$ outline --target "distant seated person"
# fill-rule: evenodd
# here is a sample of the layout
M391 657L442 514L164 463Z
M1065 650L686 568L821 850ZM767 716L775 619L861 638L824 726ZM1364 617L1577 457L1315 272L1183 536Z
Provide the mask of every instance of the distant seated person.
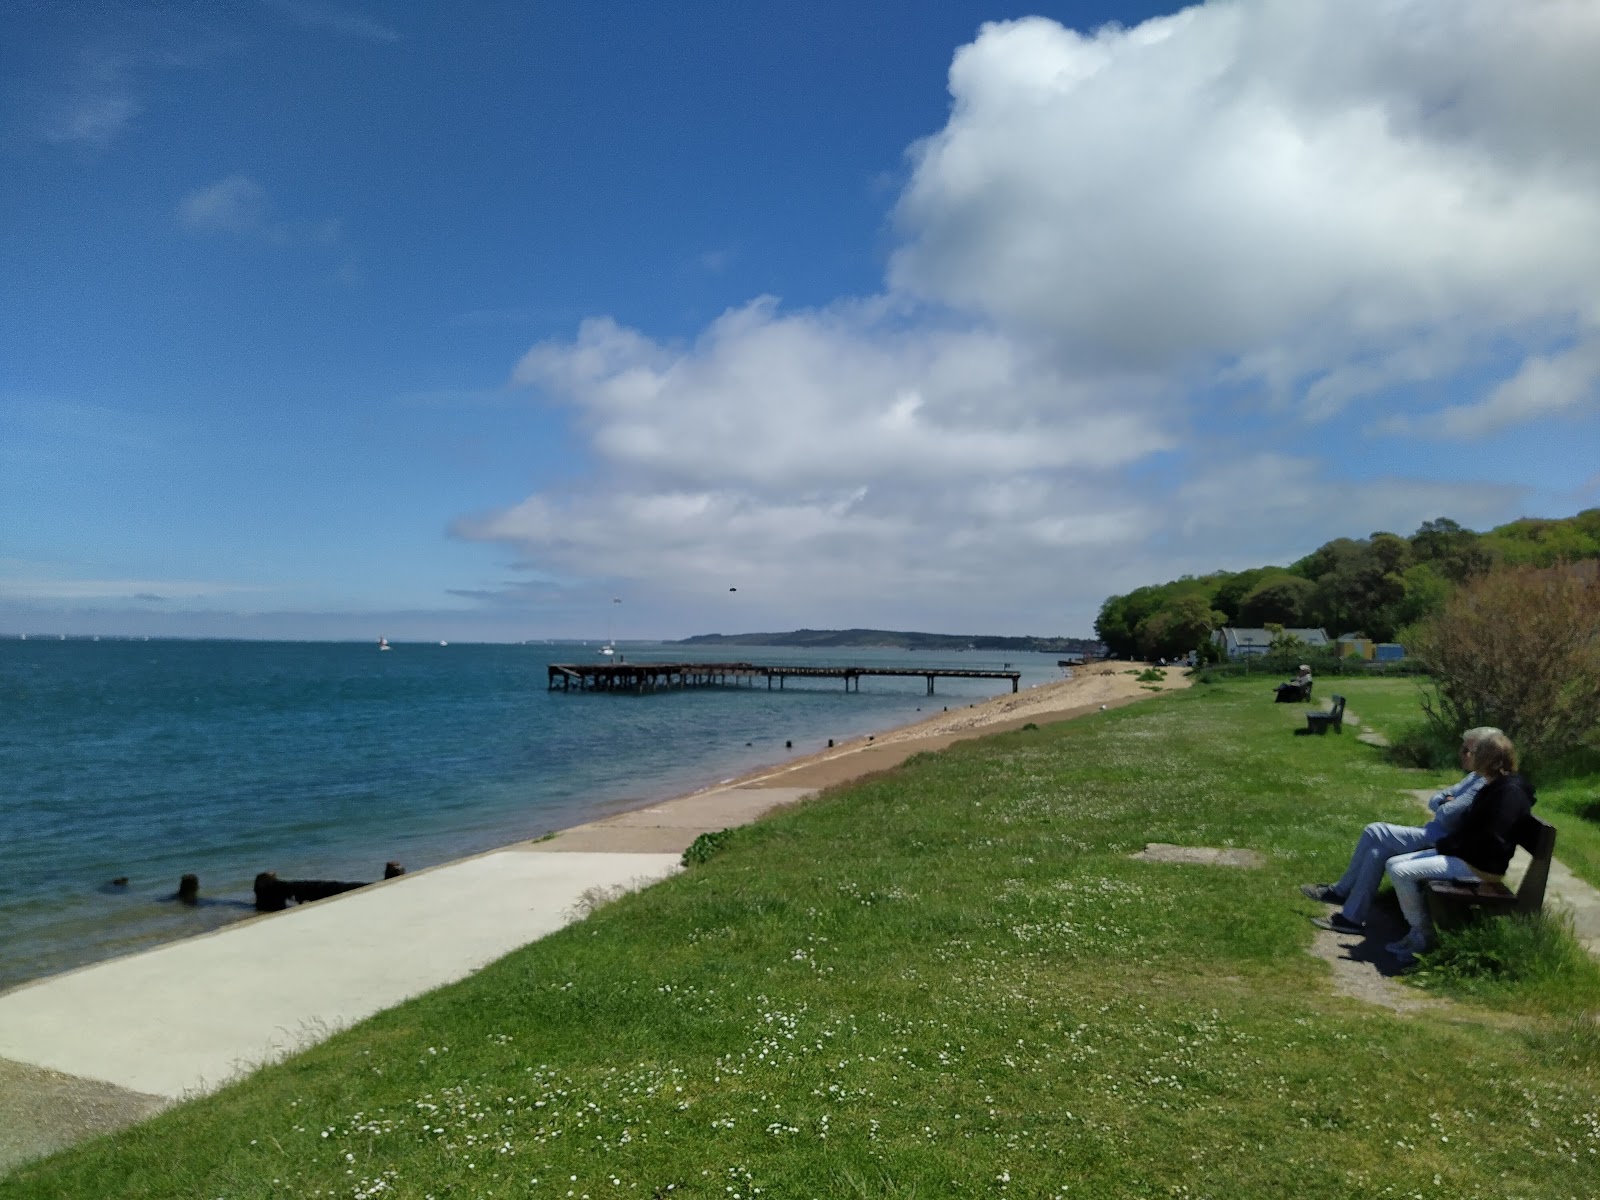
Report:
M1301 702L1309 700L1313 682L1310 665L1302 664L1298 669L1295 679L1277 685L1275 699L1279 703Z
M1386 947L1406 965L1429 946L1431 926L1424 891L1428 879L1502 882L1516 847L1516 831L1535 803L1534 791L1517 769L1517 755L1508 736L1496 732L1478 741L1473 752L1472 769L1486 780L1456 828L1440 840L1435 848L1390 858L1386 869L1410 929L1406 937Z
M1314 918L1314 925L1342 933L1361 933L1384 876L1389 858L1434 847L1457 828L1486 780L1472 769L1472 757L1479 741L1502 732L1494 727L1476 727L1463 733L1458 753L1462 767L1470 772L1456 784L1433 795L1427 803L1434 815L1426 826L1418 827L1376 822L1367 825L1360 835L1344 875L1335 883L1302 884L1301 891L1313 900L1341 904L1341 909L1327 917Z

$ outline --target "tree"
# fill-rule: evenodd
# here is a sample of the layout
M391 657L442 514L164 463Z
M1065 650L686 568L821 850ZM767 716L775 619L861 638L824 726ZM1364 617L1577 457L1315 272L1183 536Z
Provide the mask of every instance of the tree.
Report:
M1410 540L1414 558L1419 563L1429 564L1443 578L1457 584L1491 569L1495 557L1480 535L1464 528L1448 517L1424 522Z
M1266 578L1242 599L1238 612L1238 623L1247 626L1263 626L1270 621L1286 625L1300 625L1317 585L1301 577L1285 574Z
M1203 596L1189 595L1176 600L1146 620L1139 629L1139 649L1146 658L1181 656L1209 641L1211 632L1226 620L1224 614L1211 608Z
M1319 571L1307 616L1336 635L1363 629L1379 640L1389 640L1397 626L1398 605L1405 595L1404 571L1412 564L1409 542L1391 533L1377 532L1368 540L1339 539L1324 546L1302 563L1314 559Z
M1281 572L1282 568L1260 568L1234 573L1221 577L1212 601L1215 608L1224 614L1224 624L1247 624L1241 614L1242 602L1264 579L1273 574Z
M1473 726L1494 725L1506 730L1525 757L1534 759L1573 750L1600 730L1600 576L1571 569L1505 568L1475 579L1455 592L1439 614L1422 626L1413 649L1433 676L1433 693L1423 704L1432 722L1451 736Z

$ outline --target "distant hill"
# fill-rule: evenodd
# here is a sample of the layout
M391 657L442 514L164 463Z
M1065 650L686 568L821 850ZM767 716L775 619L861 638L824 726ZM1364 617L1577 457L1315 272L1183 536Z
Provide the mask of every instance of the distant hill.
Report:
M704 646L714 645L835 648L856 647L902 648L912 650L997 650L1054 653L1091 653L1099 649L1098 641L1086 638L976 635L958 635L866 629L832 630L803 629L784 633L762 632L729 635L708 634L689 637L672 644Z

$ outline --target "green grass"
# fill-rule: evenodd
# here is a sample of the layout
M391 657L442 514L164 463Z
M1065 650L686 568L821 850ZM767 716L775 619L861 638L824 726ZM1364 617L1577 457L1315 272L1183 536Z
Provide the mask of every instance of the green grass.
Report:
M1458 927L1438 930L1438 946L1425 956L1412 982L1458 997L1470 997L1537 1009L1552 1014L1565 1014L1582 1007L1600 986L1600 966L1573 937L1570 915L1543 912L1534 914L1472 920Z
M1514 982L1443 1014L1403 1015L1333 994L1327 965L1307 954L1314 911L1294 885L1336 874L1363 822L1412 819L1418 809L1396 790L1439 781L1395 768L1353 737L1293 738L1301 708L1272 704L1254 681L1200 687L1060 725L963 743L729 834L715 854L664 885L600 906L584 920L457 983L382 1014L291 1060L140 1126L23 1169L0 1183L0 1197L589 1197L1027 1196L1124 1197L1592 1196L1600 1152L1600 1038L1592 1035L1600 985L1567 986L1574 1025L1515 1014L1528 997ZM1130 860L1147 842L1256 848L1268 860L1258 871ZM1361 679L1346 687L1352 708L1377 722L1408 682Z

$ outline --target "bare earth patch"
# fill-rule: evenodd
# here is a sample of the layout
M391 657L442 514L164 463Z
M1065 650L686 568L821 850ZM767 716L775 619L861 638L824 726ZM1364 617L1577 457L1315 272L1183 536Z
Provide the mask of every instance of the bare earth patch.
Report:
M1254 850L1231 848L1195 847L1158 843L1150 843L1141 851L1129 856L1142 861L1241 868L1258 868L1264 865L1266 859Z
M0 1058L0 1176L19 1165L88 1138L111 1132L148 1118L172 1102L167 1098L139 1093L96 1080L79 1077Z

